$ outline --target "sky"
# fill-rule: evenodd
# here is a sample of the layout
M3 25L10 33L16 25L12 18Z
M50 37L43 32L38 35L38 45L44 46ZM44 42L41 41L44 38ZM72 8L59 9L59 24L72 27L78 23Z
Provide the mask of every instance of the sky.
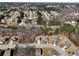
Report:
M73 2L71 3L75 2L77 2L75 3L79 2L79 0L0 0L0 2Z

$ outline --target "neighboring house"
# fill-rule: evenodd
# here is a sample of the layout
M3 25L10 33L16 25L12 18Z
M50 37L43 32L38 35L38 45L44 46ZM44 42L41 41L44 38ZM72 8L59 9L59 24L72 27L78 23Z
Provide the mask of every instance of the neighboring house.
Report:
M75 21L65 21L66 24L70 24L74 26L78 23Z

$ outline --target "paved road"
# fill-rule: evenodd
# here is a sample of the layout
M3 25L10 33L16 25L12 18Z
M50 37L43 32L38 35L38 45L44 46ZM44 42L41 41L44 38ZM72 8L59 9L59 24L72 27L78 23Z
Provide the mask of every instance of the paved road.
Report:
M63 49L54 44L18 44L18 47L22 47L25 48L29 47L40 48L53 48L54 49L62 55L67 56L68 55L65 50L61 50ZM0 49L4 50L10 48L15 48L17 46L15 45L0 45Z
M0 49L3 50L5 50L9 48L11 49L16 47L16 45L0 45Z
M18 44L19 47L23 47L24 48L28 47L41 48L52 48L59 52L61 55L66 56L68 55L65 50L63 52L62 48L61 48L54 44Z
M12 50L8 49L10 50L5 50L3 57L4 56L10 56L10 51Z
M62 55L67 56L65 55L69 55L65 52L65 49L64 51L59 47L55 45L49 44L39 44L41 45L36 44L35 47L38 48L53 48L54 49Z

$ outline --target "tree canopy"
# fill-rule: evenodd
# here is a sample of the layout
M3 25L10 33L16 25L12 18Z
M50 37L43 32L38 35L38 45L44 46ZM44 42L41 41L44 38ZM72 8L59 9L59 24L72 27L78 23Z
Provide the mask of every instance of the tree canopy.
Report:
M75 29L72 25L68 24L62 24L64 25L60 27L60 31L63 32L68 33L72 33L73 32L74 34L75 30Z
M37 24L41 25L45 24L45 21L43 21L42 15L38 10L37 12L38 17L37 20Z

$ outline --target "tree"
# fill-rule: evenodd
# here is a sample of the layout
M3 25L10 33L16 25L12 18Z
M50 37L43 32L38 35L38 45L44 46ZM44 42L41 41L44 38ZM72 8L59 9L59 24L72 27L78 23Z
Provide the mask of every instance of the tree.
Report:
M48 11L52 11L51 10L55 11L60 12L60 9L56 7L45 7L44 9Z
M45 21L43 21L42 16L42 14L38 11L37 10L38 19L37 20L37 24L41 25L45 24Z
M74 33L75 31L75 29L72 25L68 24L62 24L64 25L60 27L60 31L66 33Z
M50 25L53 26L51 25L57 26L61 25L61 23L58 19L54 17L53 20L50 21L49 25Z
M24 13L22 12L20 12L20 18L22 19L24 17Z
M58 34L60 30L59 29L58 27L56 30L55 28L55 34Z
M45 26L43 27L41 27L42 32L46 34L48 33L49 29Z
M21 21L22 18L23 20L24 14L23 12L20 12L20 16L16 17L18 18L18 23L22 22Z
M2 18L3 20L5 16L3 15L4 14L0 15L0 21Z

